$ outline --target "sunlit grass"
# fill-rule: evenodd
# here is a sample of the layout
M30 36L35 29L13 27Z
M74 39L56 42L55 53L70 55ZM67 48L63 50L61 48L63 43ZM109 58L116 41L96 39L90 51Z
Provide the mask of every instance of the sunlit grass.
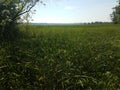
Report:
M39 90L45 90L43 89L50 90L95 90L119 90L120 88L120 84L119 86L120 80L119 75L120 69L120 26L118 25L107 24L103 25L89 25L57 26L22 26L21 29L23 33L23 38L20 39L20 41L9 47L12 48L14 47L14 54L4 52L10 49L3 46L1 48L5 49L0 51L1 52L3 52L0 57L1 57L0 60L4 59L7 60L11 60L14 62L10 62L1 62L1 65L8 64L8 66L11 65L15 65L13 66L11 71L7 72L12 73L13 72L21 76L17 76L11 77L14 75L10 75L8 76L13 78L13 81L9 82L12 87L17 87L14 85L18 84L18 87L23 88L25 84L29 86L25 88L27 89L31 88L35 89L36 88ZM2 56L4 53L12 57L14 56L15 61L13 59L9 58L6 59L6 56ZM6 79L0 81L1 85L5 86L4 85L3 81L8 80ZM2 72L3 76L0 76L0 78L4 78L4 72ZM15 62L20 64L14 64L12 63ZM16 83L12 82L17 79ZM26 82L24 81L29 80ZM21 67L22 69L19 68Z

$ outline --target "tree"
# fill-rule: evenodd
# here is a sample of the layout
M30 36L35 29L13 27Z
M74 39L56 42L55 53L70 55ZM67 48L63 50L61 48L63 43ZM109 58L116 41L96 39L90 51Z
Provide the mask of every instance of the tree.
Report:
M120 0L118 1L118 5L116 5L113 9L113 13L111 15L112 20L114 24L120 24Z
M12 27L12 31L14 26L15 28L15 26L21 18L21 16L25 14L30 12L31 10L36 4L39 0L0 0L0 38L4 38L4 36L8 36L10 34L11 31L12 33L11 29ZM40 3L43 3L41 0ZM8 32L8 35L7 34Z
M20 16L30 11L36 4L39 0L3 0L2 2L1 0L0 7L0 23L2 23L6 21L8 22L6 23L10 22L14 23L15 21L16 23L19 18L20 20Z

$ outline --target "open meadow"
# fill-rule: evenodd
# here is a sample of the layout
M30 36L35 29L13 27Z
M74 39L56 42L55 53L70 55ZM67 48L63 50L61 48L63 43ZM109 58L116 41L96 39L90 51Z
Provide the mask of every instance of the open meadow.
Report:
M106 24L92 24L88 25L65 25L59 26L61 25L55 26L20 26L22 34L20 39L11 43L12 42L2 42L0 45L0 90L120 90L120 25Z

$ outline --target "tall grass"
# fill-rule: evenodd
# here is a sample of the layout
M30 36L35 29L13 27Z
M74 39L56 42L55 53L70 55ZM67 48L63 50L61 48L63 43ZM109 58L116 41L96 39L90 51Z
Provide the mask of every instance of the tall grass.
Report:
M14 90L18 89L23 90L51 90L120 90L120 34L120 26L118 25L107 24L103 25L84 25L62 26L31 26L27 27L23 26L20 27L23 33L22 38L18 42L10 43L4 43L0 45L0 89L9 89Z

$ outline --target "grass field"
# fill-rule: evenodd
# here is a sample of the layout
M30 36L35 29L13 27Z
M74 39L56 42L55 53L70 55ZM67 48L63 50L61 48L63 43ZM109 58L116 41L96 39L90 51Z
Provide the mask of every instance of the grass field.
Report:
M87 25L55 26L20 26L22 33L22 38L19 40L11 43L9 42L5 42L0 45L0 90L6 90L4 89L15 90L120 90L120 25L104 24L98 25L100 24Z

